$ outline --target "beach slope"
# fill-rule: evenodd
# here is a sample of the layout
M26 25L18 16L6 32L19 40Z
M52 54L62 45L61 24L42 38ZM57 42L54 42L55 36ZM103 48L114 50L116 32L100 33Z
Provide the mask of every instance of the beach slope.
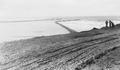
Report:
M109 69L114 70L119 70L120 68L119 63L120 65L120 26L119 24L112 28L106 28L104 27L100 29L95 28L91 30L82 32L59 35L47 36L37 37L29 39L14 41L2 43L0 45L0 70L94 70L105 70Z

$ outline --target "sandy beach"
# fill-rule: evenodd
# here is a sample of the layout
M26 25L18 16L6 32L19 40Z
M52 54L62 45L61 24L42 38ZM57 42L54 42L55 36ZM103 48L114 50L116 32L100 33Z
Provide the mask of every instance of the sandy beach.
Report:
M82 70L93 70L91 69L98 70L103 70L110 69L114 70L119 69L119 60L120 56L116 53L119 53L120 47L120 26L119 24L112 28L106 28L104 27L100 29L93 29L86 31L81 32L64 34L48 36L35 37L33 38L20 40L16 41L6 42L1 44L0 47L0 70Z
M8 41L12 41L16 40L25 39L36 37L43 36L48 36L53 35L66 34L70 32L68 31L62 27L56 24L55 25L55 21L31 21L33 22L29 21L31 22L9 22L5 23L1 22L0 25L0 43ZM92 20L94 21L84 20L77 20L79 21L75 21L59 22L62 24L76 31L77 32L85 31L90 30L95 27L97 28L101 28L101 27L105 26L105 25L104 21L100 21ZM114 24L116 24L120 23L120 21L118 20L113 21L116 23Z

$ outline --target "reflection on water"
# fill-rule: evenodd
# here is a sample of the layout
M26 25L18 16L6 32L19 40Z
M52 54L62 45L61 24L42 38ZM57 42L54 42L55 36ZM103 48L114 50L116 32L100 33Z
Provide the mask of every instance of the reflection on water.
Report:
M52 21L35 21L33 22L24 22L8 23L0 23L0 42L7 41L22 39L29 38L37 36L41 36L45 35L44 36L48 35L52 35L61 34L69 33L67 30L56 24ZM104 22L92 21L70 21L68 22L59 22L62 24L74 30L78 31L78 32L92 29L93 27L100 28L104 26L105 26Z

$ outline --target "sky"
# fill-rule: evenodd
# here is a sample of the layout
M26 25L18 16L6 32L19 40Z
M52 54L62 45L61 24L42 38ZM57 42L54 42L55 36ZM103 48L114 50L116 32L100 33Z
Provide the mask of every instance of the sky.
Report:
M53 17L57 17L74 16L120 16L120 0L0 0L0 20L5 19L23 19L40 18Z

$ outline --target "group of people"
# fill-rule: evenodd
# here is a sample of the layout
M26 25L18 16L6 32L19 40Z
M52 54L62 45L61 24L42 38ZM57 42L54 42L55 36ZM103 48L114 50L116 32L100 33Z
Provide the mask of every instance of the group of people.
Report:
M109 28L115 27L115 25L111 20L107 20L105 21L106 27L111 27Z

